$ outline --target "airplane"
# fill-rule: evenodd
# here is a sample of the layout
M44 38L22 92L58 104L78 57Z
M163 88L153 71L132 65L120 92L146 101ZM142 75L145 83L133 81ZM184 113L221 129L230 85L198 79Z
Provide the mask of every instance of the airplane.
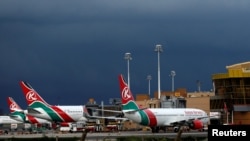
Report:
M28 109L28 114L35 117L44 119L55 122L55 123L70 122L86 122L88 119L84 116L85 114L85 106L83 105L76 105L70 106L72 105L65 105L61 106L57 105L51 105L46 102L31 86L28 82L22 81L20 81L20 85L28 105L27 111Z
M15 120L19 121L23 123L28 123L41 125L44 124L49 126L50 128L51 126L52 122L44 119L43 119L32 116L27 114L27 110L23 110L14 100L12 97L8 97L7 100L8 105L9 107L10 113L10 117Z
M28 106L27 110L28 110L27 114L35 117L45 119L53 122L62 127L66 125L70 125L72 127L75 125L86 125L86 122L90 119L111 119L120 120L124 120L127 118L111 117L113 116L108 117L100 116L96 116L90 115L88 110L85 105L80 105L68 106L70 105L64 106L60 105L62 106L51 105L46 102L31 86L30 84L24 81L20 81L20 85L27 102Z
M155 133L159 132L160 128L166 131L166 127L179 127L174 129L175 132L178 132L180 128L184 126L188 126L190 130L191 129L196 130L201 130L208 122L208 117L206 112L200 109L192 108L142 108L138 105L136 103L134 100L133 95L127 84L124 79L122 74L120 74L119 77L120 92L122 100L122 111L125 117L132 121L141 125L148 126L150 127L152 132Z

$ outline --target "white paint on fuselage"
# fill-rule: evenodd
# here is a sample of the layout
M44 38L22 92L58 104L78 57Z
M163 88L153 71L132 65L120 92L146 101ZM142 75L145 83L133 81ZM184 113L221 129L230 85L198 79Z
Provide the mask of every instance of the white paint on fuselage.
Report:
M55 106L59 109L64 112L69 116L75 121L85 121L83 120L87 121L87 120L84 116L83 106ZM41 113L32 113L28 112L28 114L36 117L52 121L55 120L50 118L52 117L50 117L48 112L50 111L45 111L45 110L39 107L37 108L32 108L35 110ZM56 115L60 116L59 114L61 113L59 113ZM67 121L66 121L64 122L69 122Z
M204 124L208 122L208 118L207 114L203 110L191 108L151 108L147 109L149 110L155 115L157 123L157 126L171 126L172 123L177 123L181 121L187 121L191 119L197 119L201 118L201 120ZM142 120L140 115L139 112L126 112L126 110L124 110L124 116L131 120L132 120L137 123L142 123ZM130 111L132 110L127 110Z
M23 123L23 122L13 119L9 116L0 116L0 124L14 124Z

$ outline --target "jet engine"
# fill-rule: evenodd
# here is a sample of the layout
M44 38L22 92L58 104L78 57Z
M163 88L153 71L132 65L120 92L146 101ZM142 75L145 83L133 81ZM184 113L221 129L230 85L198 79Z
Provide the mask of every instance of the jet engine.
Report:
M188 124L188 125L190 129L194 129L194 130L198 129L202 129L203 127L203 122L200 120L194 120L192 121Z

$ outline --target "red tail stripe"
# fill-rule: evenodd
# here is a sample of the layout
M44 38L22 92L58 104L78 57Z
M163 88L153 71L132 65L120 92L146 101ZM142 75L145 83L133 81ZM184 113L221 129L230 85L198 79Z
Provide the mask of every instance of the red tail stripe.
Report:
M64 121L70 121L74 122L74 118L73 120L71 117L58 107L56 106L51 106L52 109L63 118Z
M149 126L152 126L150 127L155 126L157 125L157 121L156 117L153 112L148 109L143 110L145 111L149 119Z
M33 124L36 124L40 122L34 117L29 115L28 115L26 115L28 119L29 122Z

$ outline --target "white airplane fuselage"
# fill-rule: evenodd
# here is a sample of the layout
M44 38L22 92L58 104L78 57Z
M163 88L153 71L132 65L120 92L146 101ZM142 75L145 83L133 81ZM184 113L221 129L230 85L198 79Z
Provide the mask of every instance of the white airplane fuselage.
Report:
M88 120L84 117L84 113L83 106L52 106L45 108L43 107L31 108L35 111L29 110L28 110L27 114L33 116L44 119L52 121L72 122L82 121L86 121Z
M13 119L9 116L0 116L0 124L16 124L23 123L23 122Z
M187 121L196 119L200 119L204 124L208 122L208 118L206 113L203 111L199 109L187 108L149 108L144 110L133 112L126 112L132 110L124 110L123 112L125 117L134 121L142 125L151 126L170 126L174 123L177 123L183 121Z

